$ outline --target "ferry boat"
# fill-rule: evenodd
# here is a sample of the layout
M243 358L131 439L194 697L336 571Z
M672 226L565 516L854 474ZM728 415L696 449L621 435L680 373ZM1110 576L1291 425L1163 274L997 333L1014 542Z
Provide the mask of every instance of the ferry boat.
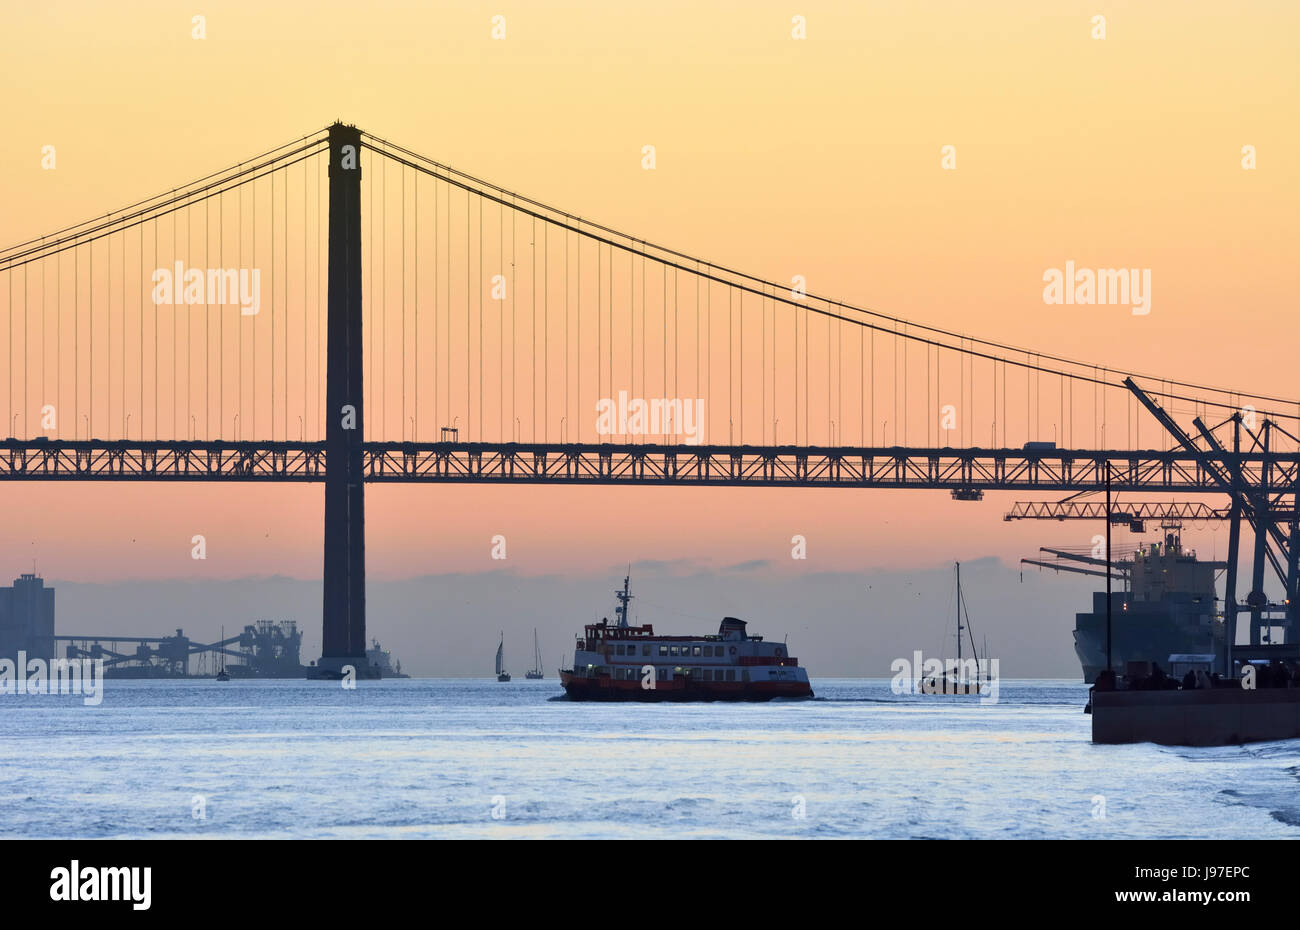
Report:
M571 700L638 701L762 701L777 698L810 698L814 696L806 670L790 655L786 645L748 634L745 620L727 616L721 622L717 634L674 636L656 634L650 624L633 626L628 623L628 605L631 600L629 575L615 595L619 601L614 625L607 620L584 626L583 635L577 639L572 669L560 669L561 684Z

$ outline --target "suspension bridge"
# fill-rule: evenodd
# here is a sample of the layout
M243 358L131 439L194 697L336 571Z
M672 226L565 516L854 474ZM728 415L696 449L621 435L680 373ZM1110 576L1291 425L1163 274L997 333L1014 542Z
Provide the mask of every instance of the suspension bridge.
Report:
M810 292L799 279L778 283L632 236L485 181L352 126L337 123L214 174L1 251L7 438L0 442L0 481L312 481L325 483L323 669L359 663L365 654L364 486L376 482L538 483L938 489L968 501L990 490L1065 492L1077 497L1017 516L1098 515L1069 502L1100 491L1224 495L1226 506L1208 512L1232 526L1225 614L1234 631L1238 608L1250 611L1253 643L1269 606L1280 607L1290 630L1299 604L1300 401L1122 371L908 321ZM1243 524L1255 533L1253 569L1246 603L1237 604L1237 556ZM1286 594L1272 606L1262 591L1270 568Z

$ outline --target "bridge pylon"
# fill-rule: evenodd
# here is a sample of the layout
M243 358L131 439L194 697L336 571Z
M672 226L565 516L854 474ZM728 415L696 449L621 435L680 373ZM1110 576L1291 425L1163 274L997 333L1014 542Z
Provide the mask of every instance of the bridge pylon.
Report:
M329 129L329 201L327 329L326 438L322 656L316 667L330 678L351 664L359 677L367 677L365 617L365 534L363 464L363 371L360 129L335 122Z

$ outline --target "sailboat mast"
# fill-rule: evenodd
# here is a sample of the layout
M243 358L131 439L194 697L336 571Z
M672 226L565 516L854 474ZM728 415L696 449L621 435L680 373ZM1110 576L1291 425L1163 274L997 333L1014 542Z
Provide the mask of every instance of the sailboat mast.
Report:
M965 628L971 648L972 657L978 659L981 654L975 643L969 621L969 613L965 603L964 596L960 584L959 563L958 565L958 606L959 614L958 623L959 655L960 659L960 649L961 617L965 617ZM986 647L984 653L987 658Z
M962 631L961 614L961 593L960 562L955 562L956 578L956 609L957 631L957 659L959 669L962 657L961 644L961 635Z

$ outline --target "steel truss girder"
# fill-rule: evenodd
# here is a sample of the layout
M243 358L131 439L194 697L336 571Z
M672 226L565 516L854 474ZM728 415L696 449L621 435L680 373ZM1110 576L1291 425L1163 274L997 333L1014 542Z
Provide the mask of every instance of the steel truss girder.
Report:
M1289 493L1300 484L1300 453L1213 453L1172 450L1120 451L920 448L792 447L542 443L368 443L363 446L363 474L365 482L606 484L1016 490L1078 492L1105 488L1105 462L1111 462L1114 491L1223 493L1222 469L1231 470L1255 493ZM0 480L268 481L323 482L326 458L324 442L155 442L10 440L0 440Z

